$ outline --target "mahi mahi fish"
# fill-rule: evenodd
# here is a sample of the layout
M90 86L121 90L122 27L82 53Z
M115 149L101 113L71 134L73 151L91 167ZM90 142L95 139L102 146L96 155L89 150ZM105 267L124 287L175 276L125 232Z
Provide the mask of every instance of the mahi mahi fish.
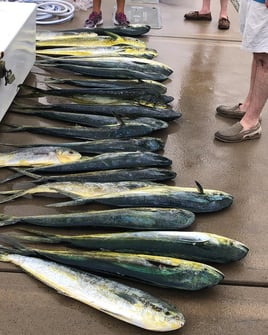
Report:
M62 227L75 228L79 227L110 228L123 228L131 230L136 230L140 229L147 230L175 230L184 229L190 226L195 221L195 216L192 212L176 208L144 208L125 208L102 210L95 210L83 212L60 214L29 216L16 216L0 215L0 226L5 226L17 224L27 224L44 227L52 227L57 228Z
M88 196L93 195L105 194L107 192L120 192L135 188L147 186L154 184L151 182L127 182L105 183L93 183L71 182L55 182L36 186L28 189L23 190L19 190L1 191L0 194L11 194L11 196L1 201L0 204L23 196L29 194L40 194L47 193L51 195L56 194L62 194L73 198L79 198Z
M59 30L56 31L54 30L45 31L47 30L37 31L36 35L36 39L40 40L44 39L53 38L58 35L66 36L79 33L83 33L103 35L107 35L107 32L115 33L121 36L140 36L145 34L149 32L151 28L149 25L141 23L132 23L126 26L107 26L103 27L99 26L91 29L85 28L87 27L81 28Z
M145 58L137 57L93 57L84 62L78 59L69 60L63 60L55 58L49 62L42 63L42 67L56 67L84 75L97 77L127 79L141 79L163 81L167 79L173 73L173 69L164 63L154 60Z
M156 153L150 152L126 152L110 153L106 153L94 156L94 157L83 156L79 161L71 163L60 164L51 166L31 168L27 171L33 172L38 174L51 173L64 173L87 172L92 171L107 170L129 168L154 167L170 167L172 163L170 159L162 155Z
M163 139L152 137L140 137L142 138L137 138L117 140L114 139L106 140L86 141L78 142L49 143L49 146L56 147L64 147L72 149L77 151L83 154L98 154L110 152L117 152L124 151L133 152L138 151L142 152L146 151L153 152L161 150L164 148L165 143ZM18 144L4 143L0 143L0 145L17 147L24 148L30 148L47 146L48 145L43 143L35 144Z
M153 331L169 331L181 328L185 322L184 316L173 306L141 290L124 285L112 280L98 276L49 261L38 258L3 252L0 256L0 261L13 263L35 278L54 289L59 293L84 303L113 317L142 328Z
M9 177L10 180L18 178L22 174L31 178L34 178L34 183L38 183L57 182L61 181L78 182L109 182L132 181L148 181L161 182L171 180L175 178L177 174L174 171L164 168L145 167L145 168L126 168L106 170L101 170L85 172L77 173L52 175L44 176L34 174L25 170L21 171L19 168L19 172Z
M125 46L119 45L107 46L109 47L101 46L93 47L89 46L70 47L66 47L38 49L36 50L36 54L40 55L59 56L65 56L88 57L125 57L123 56L132 57L142 57L146 58L151 59L157 56L157 51L153 49L143 47L145 48L126 45ZM43 60L38 60L40 61L36 61L36 64L40 64Z
M82 99L94 103L101 103L107 99L107 103L113 103L114 100L116 104L117 103L125 103L132 100L141 105L145 104L153 104L163 106L165 109L173 99L173 97L161 94L152 89L145 91L144 89L136 88L127 89L121 90L115 90L111 88L103 88L103 89L91 87L67 88L53 87L49 85L50 89L45 90L40 88L23 84L18 86L25 88L31 92L19 95L24 98L29 97L49 96L66 97L74 99Z
M165 108L158 106L151 107L143 105L139 105L133 102L130 104L110 104L112 105L104 104L82 104L74 103L48 104L28 105L16 104L20 110L51 110L74 113L80 113L102 115L106 115L113 116L117 115L129 117L149 117L166 121L171 121L180 118L182 114L170 108ZM17 107L11 106L12 110Z
M132 121L132 122L120 124L111 125L97 128L82 126L57 127L35 126L29 126L25 125L19 126L5 124L12 129L1 130L6 133L13 132L27 132L59 137L86 140L116 139L124 139L148 135L157 130L153 125L151 125L136 121L137 122ZM158 127L160 125L154 125Z
M131 181L127 182L101 183L57 182L44 184L34 187L28 189L4 191L0 193L3 195L10 195L1 200L0 203L4 203L29 194L40 194L44 193L64 195L74 200L67 202L51 204L47 206L55 207L72 206L83 204L99 203L116 207L153 207L182 208L195 213L206 213L219 211L229 207L233 201L233 196L225 192L217 190L205 189L186 187L170 186L163 184L151 182L136 182Z
M47 146L36 147L30 148L21 148L13 151L0 153L0 167L15 167L44 166L51 166L49 165L68 163L80 160L81 154L75 150L67 148L51 146L47 145Z
M227 263L240 260L246 256L249 250L247 246L241 242L228 237L206 232L192 231L144 231L108 233L80 234L74 233L66 235L63 233L51 233L37 230L25 229L26 233L17 235L20 240L32 243L39 242L51 244L62 244L76 248L81 248L87 250L103 250L128 253L149 254L179 258L205 263Z
M47 249L43 247L34 248L18 243L16 238L8 236L7 240L11 245L10 249L15 253L30 256L34 256L43 258L86 271L114 276L118 276L143 282L147 284L168 288L194 291L199 290L217 285L223 279L224 275L214 267L203 263L163 256L103 251L88 251L71 248L65 248ZM5 241L6 234L2 237Z
M83 87L101 88L117 90L123 90L136 88L142 89L145 91L152 90L161 94L165 94L167 91L167 87L162 83L156 81L150 80L137 80L133 79L127 80L99 78L83 78L77 77L75 78L48 78L44 83L61 84L66 84L74 86Z
M37 49L47 47L62 47L66 46L67 47L74 46L78 47L85 46L94 48L99 47L105 47L119 45L124 45L136 47L145 48L147 44L142 40L137 38L131 37L126 37L120 36L112 33L108 34L111 36L101 36L80 32L82 33L73 34L73 36L64 34L64 36L59 34L53 38L51 34L49 38L45 39L44 35L42 39L40 39L41 34L39 33L37 37L36 45Z

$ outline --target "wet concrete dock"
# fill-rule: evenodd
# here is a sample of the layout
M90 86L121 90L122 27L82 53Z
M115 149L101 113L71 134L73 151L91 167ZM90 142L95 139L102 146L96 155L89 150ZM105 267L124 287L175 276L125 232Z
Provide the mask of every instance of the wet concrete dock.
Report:
M193 187L196 179L206 188L217 189L230 193L235 197L232 207L218 213L198 215L191 230L209 232L236 239L246 244L250 251L246 258L236 263L216 266L224 273L225 278L221 285L197 292L188 292L157 288L136 283L128 282L174 304L185 315L187 325L173 333L185 335L229 335L234 334L255 335L266 334L268 327L268 278L267 211L266 198L268 190L267 153L268 125L267 105L263 114L262 123L263 133L261 139L235 144L225 144L214 140L214 133L223 126L234 121L215 116L215 108L220 104L234 104L242 101L248 91L251 61L251 55L240 48L241 36L239 30L238 14L233 6L229 3L229 17L232 25L228 31L220 31L217 27L219 8L219 1L212 1L212 22L186 22L183 17L186 12L199 8L201 1L175 0L162 0L157 6L161 13L162 29L153 29L143 38L149 47L156 49L159 53L158 60L172 67L174 71L167 82L168 94L174 97L173 108L182 112L182 118L171 123L168 130L159 134L167 140L163 154L173 160L172 169L178 173L173 185ZM120 334L137 335L153 333L122 322L59 294L10 265L0 263L0 335L59 335L74 334L111 335ZM23 215L52 214L60 211L45 207L47 200L42 198L33 200L25 198L0 206L0 212L9 215ZM0 133L0 142L17 143L25 143L49 141L47 137L40 135ZM66 29L82 27L88 13L80 10L71 22L58 26L49 27L49 29ZM106 0L103 4L104 24L112 25L113 2ZM26 117L17 116L8 112L1 123L25 123ZM2 186L1 190L8 189L10 185ZM7 173L2 170L1 178ZM12 229L2 228L6 232Z

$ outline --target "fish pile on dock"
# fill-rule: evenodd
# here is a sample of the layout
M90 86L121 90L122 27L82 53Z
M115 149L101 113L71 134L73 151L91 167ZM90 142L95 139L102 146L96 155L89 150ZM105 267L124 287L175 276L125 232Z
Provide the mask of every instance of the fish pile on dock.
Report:
M220 211L232 205L233 196L223 191L206 189L196 182L196 188L173 186L161 183L174 179L177 174L171 169L172 161L159 153L166 143L155 133L168 128L169 123L180 118L181 113L172 109L171 105L173 98L167 95L167 88L163 82L174 72L169 66L152 59L157 57L157 51L147 48L145 42L133 36L119 36L113 32L76 30L61 32L37 32L37 66L53 73L54 77L46 80L47 90L22 84L20 93L9 112L65 122L65 126L47 127L24 125L6 125L8 129L1 132L27 132L57 137L59 142L27 145L22 143L10 151L0 153L0 167L13 168L14 174L2 180L2 184L23 176L31 179L32 187L1 191L1 204L27 195L48 194L50 198L57 194L66 197L68 201L51 203L46 206L61 208L72 206L76 212L50 215L20 216L0 215L0 226L24 225L20 232L2 233L0 237L0 261L13 263L61 293L83 302L116 318L152 331L168 331L181 328L185 322L184 315L173 306L141 290L118 283L107 276L131 279L160 287L194 291L218 285L225 275L211 264L235 262L244 258L248 252L247 245L227 237L205 232L179 231L191 227L197 213L210 213ZM19 100L42 97L57 98L57 103L26 105ZM80 228L121 230L114 232L81 234L72 231ZM29 229L29 225L44 228L68 229L68 234ZM92 206L97 205L108 207L104 209L92 209L82 212L77 211L77 206L82 205ZM59 138L72 138L72 142L60 142ZM55 73L63 70L61 76L55 78ZM145 28L137 26L135 31L140 32ZM40 247L31 247L33 243ZM130 26L132 34L135 29Z

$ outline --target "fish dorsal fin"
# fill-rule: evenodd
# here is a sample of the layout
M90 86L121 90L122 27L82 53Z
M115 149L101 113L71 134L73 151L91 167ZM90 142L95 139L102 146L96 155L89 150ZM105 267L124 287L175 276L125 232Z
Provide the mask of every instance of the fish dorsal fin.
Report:
M119 114L114 113L113 114L117 121L120 127L121 126L125 126L125 123L121 117L122 116L117 115Z
M202 185L197 181L195 181L195 183L197 187L198 191L200 194L204 194L204 190Z

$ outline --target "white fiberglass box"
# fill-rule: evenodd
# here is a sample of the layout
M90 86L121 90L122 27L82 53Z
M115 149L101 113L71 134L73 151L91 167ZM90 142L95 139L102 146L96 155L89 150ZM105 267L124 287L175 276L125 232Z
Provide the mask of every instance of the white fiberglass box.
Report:
M36 4L30 3L6 2L0 1L0 77L0 122L14 99L18 91L18 85L23 83L32 68L35 61L36 21ZM12 83L7 83L5 76L1 77L7 72L14 75L13 80L9 81Z

